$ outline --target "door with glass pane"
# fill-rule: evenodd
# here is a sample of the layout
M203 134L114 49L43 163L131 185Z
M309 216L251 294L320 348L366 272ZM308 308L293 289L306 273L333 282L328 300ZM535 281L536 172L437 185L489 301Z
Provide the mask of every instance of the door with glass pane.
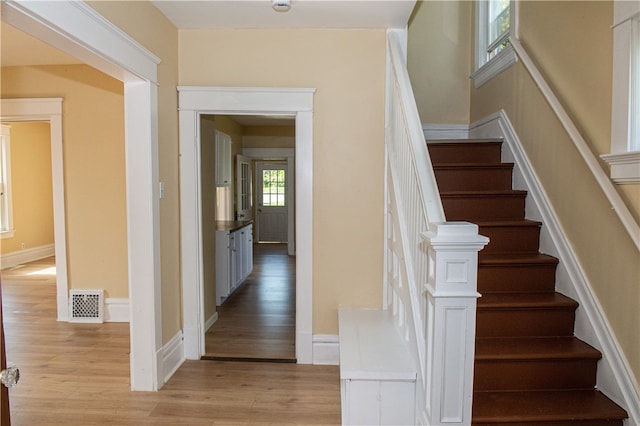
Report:
M288 207L286 203L287 197L288 178L287 173L287 162L271 163L259 162L257 166L257 234L259 242L287 242L288 212L287 214Z
M250 220L252 217L252 184L251 161L249 158L237 154L236 161L236 191L237 189L236 206L237 214L236 216L238 220Z

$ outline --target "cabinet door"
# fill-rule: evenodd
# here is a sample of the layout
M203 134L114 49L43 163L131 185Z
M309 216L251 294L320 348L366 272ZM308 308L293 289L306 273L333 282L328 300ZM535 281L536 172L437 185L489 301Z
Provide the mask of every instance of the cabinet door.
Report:
M219 306L229 295L231 291L231 243L230 234L227 232L218 231L216 234L216 304Z
M243 260L244 266L243 274L246 278L251 273L253 264L253 243L252 226L250 225L245 228L246 232L245 233L245 240Z
M227 187L231 185L231 172L232 166L231 162L232 156L232 140L230 136L217 130L215 132L215 179L217 187Z
M231 293L237 287L238 275L237 271L238 257L238 253L237 249L238 247L238 243L237 232L230 233L230 261L229 265L230 275L230 287Z
M237 256L235 268L236 273L235 280L235 285L238 286L243 280L245 278L243 272L244 255L245 249L245 228L236 231L236 256Z

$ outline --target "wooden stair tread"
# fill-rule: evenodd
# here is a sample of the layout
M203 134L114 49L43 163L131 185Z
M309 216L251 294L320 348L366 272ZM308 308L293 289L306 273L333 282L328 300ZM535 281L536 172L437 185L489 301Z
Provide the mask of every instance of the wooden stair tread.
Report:
M497 254L483 254L480 251L478 261L480 266L511 265L551 264L557 265L559 261L554 257L549 255L538 253L527 253L505 254L501 253Z
M449 140L428 142L428 148L447 219L474 222L479 228L480 234L488 236L491 241L478 257L478 289L482 294L477 303L475 369L472 423L479 426L500 424L514 426L569 426L576 425L587 426L622 425L622 420L628 417L625 411L595 389L597 364L602 355L598 350L573 336L577 302L555 291L555 275L559 259L539 252L541 222L526 219L525 201L528 191L512 189L514 163L501 163L501 140L489 140Z
M538 227L542 226L542 222L525 219L519 220L507 220L485 221L476 221L472 222L481 227Z
M507 310L512 309L552 309L556 308L560 309L577 308L578 303L572 299L556 292L548 292L534 293L536 292L524 293L520 292L516 293L501 292L495 293L485 293L478 301L477 305L478 309L503 309Z
M576 420L621 420L628 417L625 411L597 390L568 390L564 391L537 391L511 392L507 391L493 392L474 392L474 402L472 418L473 423L498 423L509 424L529 422L536 424L543 422L556 422Z
M527 191L523 190L517 190L509 189L501 190L481 190L459 191L445 191L440 194L442 198L463 197L475 197L479 198L488 197L502 197L523 196L527 196Z
M497 145L501 146L503 142L503 139L493 138L480 138L476 139L434 139L426 140L427 146L452 145L459 147L475 147L480 144L489 145Z
M439 163L433 164L433 170L452 169L511 169L514 167L514 163L507 163L501 162L503 163Z
M574 359L578 358L597 359L601 359L601 353L596 349L584 342L572 336L562 336L558 337L528 337L477 338L476 343L476 351L475 359L484 361L495 360L523 360L546 359Z

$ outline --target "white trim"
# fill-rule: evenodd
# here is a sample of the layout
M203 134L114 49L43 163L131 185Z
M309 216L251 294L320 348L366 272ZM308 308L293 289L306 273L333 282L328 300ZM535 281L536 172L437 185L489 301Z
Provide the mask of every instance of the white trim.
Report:
M329 335L319 334L317 335L313 335L312 339L313 343L313 365L339 365L340 358L339 343L339 335Z
M13 267L21 264L30 262L48 257L54 256L55 254L54 243L23 250L4 254L0 258L0 268L5 269Z
M160 59L85 3L81 1L29 2L10 0L2 0L2 20L44 41L48 44L121 81L134 81L140 78L157 84L157 69ZM31 25L34 20L38 22L37 26Z
M465 124L423 124L422 126L425 139L430 140L468 139L469 126Z
M295 148L243 148L243 155L252 159L286 159L290 158L295 157Z
M128 298L105 298L104 305L104 322L130 322L130 303Z
M630 424L640 424L640 392L634 375L596 296L593 292L587 276L559 222L547 195L538 178L506 113L502 110L470 125L470 136L476 138L504 138L506 145L503 149L503 161L515 161L514 178L514 187L529 190L527 205L527 216L533 219L540 219L544 224L541 233L541 249L560 259L557 274L557 287L566 294L577 299L580 306L576 320L576 335L599 349L604 354L598 369L597 386L626 409L630 417Z
M165 344L158 352L157 360L158 364L162 366L161 371L162 384L166 383L183 363L186 360L184 352L184 340L182 331L179 331L176 335Z
M254 160L269 159L283 159L287 161L287 176L294 176L295 152L295 148L243 148L243 155ZM288 255L293 256L296 254L295 245L295 184L295 180L289 183L293 185L287 192L287 198L286 203L288 207L287 216L288 216L287 241L287 247Z
M640 152L636 151L637 152L620 153L603 155L599 156L610 165L611 169L610 174L613 181L618 184L635 184L640 183Z
M218 320L219 316L218 312L215 312L214 314L207 319L205 323L204 328L205 333L208 332L215 323Z
M4 200L0 214L3 215L4 222L0 228L0 239L10 238L14 238L13 215L12 179L11 166L12 162L11 149L11 126L2 124L0 125L2 140L0 143L0 149L3 153L1 159L0 170L3 174L0 178L2 181L4 188L2 189Z
M480 68L473 72L471 76L474 81L474 87L477 89L512 65L517 62L517 57L511 44L509 44L493 58L481 66ZM477 2L481 4L485 2Z
M297 258L296 263L296 355L298 362L307 364L313 361L312 342L313 252L313 96L316 89L192 87L180 86L178 90L179 95L181 223L181 238L183 321L186 358L199 359L204 353L204 319L202 269L202 222L201 211L199 119L201 114L250 114L254 115L285 114L295 115L296 125L295 197Z
M68 0L52 2L20 2L8 0L1 3L2 20L116 78L124 81L125 107L125 144L127 183L127 205L129 288L131 304L131 317L130 330L131 354L130 381L132 390L158 390L161 376L156 357L162 338L160 254L157 131L158 104L157 99L157 66L159 60L134 40L104 19L84 2Z
M68 292L67 247L66 240L66 220L64 174L62 119L62 98L26 98L22 99L0 99L0 121L47 121L50 126L50 147L52 170L52 191L56 272L56 291L57 321L69 321Z

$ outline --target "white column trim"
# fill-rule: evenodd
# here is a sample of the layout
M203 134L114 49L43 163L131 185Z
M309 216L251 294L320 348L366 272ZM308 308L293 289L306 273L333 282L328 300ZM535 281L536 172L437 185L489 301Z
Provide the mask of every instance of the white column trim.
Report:
M200 114L232 114L236 113L262 115L277 114L295 115L296 125L295 198L297 259L296 264L296 354L299 363L313 363L312 340L312 254L313 222L312 218L313 198L313 96L316 89L199 87L181 86L179 88L181 221L183 321L185 344L186 359L199 359L204 353L204 316L202 270L202 221L200 205L201 194L200 181Z

